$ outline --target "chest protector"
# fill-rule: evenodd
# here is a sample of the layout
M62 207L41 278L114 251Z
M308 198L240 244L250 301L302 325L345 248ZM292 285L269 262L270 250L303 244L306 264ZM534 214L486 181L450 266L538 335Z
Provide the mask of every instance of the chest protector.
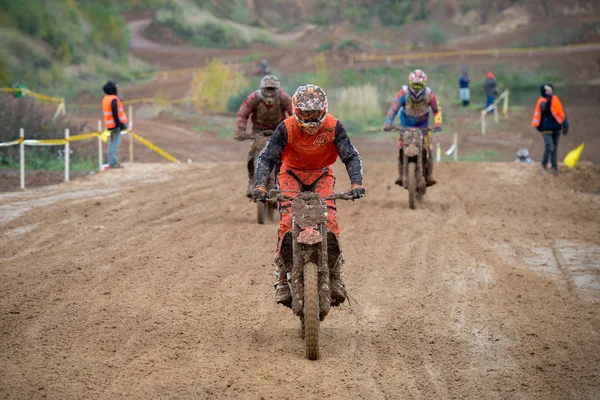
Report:
M419 117L429 113L429 108L431 101L431 91L428 87L425 89L425 93L420 101L413 100L407 87L406 86L403 88L406 94L406 105L404 108L404 112L409 116L415 117Z
M282 159L283 164L295 169L302 169L307 170L318 169L330 166L336 161L338 154L335 142L335 131L338 120L332 116L328 114L325 119L322 128L314 135L307 135L298 125L296 119L292 116L284 120L288 136L287 144L283 150Z
M254 111L252 117L253 126L263 129L270 129L274 130L280 122L285 118L282 109L281 98L278 97L274 105L269 108L267 106L262 100L259 95L256 95L254 101L253 107Z

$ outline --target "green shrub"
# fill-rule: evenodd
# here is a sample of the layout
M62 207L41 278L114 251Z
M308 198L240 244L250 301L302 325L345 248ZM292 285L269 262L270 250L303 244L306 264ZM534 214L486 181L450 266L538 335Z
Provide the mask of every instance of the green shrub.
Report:
M332 50L334 46L334 42L331 40L330 40L320 43L317 49L317 52L322 52Z
M430 23L427 30L427 36L431 44L435 46L439 46L445 44L453 36L449 32L445 31L443 27L438 24L434 23Z

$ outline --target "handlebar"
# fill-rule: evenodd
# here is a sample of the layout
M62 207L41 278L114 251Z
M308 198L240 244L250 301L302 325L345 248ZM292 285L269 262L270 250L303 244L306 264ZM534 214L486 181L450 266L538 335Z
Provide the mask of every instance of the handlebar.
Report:
M274 189L269 192L269 196L265 201L273 203L281 201L292 201L296 199L296 197L284 194L278 190ZM352 195L350 191L335 193L328 196L322 197L323 200L337 200L337 199L349 201L350 200L354 201L355 199ZM282 192L293 193L301 193L298 191L293 191L287 190Z
M403 133L404 132L410 128L407 128L399 126L393 126L392 129L391 129L387 131L393 132L395 131ZM428 127L426 128L415 128L413 129L418 129L424 134L428 132L433 130L432 128Z

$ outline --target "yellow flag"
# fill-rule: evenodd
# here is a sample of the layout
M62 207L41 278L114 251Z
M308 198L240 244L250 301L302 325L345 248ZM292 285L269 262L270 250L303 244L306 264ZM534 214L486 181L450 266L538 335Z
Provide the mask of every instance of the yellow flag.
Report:
M105 143L107 142L110 132L111 131L106 130L102 132L100 136L102 141Z
M573 150L570 151L566 156L564 160L564 163L567 167L572 168L576 166L577 165L584 147L584 143L582 143L582 144Z

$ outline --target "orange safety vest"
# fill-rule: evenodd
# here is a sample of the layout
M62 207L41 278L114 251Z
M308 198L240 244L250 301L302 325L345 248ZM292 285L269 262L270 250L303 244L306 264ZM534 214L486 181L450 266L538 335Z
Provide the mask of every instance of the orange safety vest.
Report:
M563 106L560 100L557 96L553 96L551 105L550 110L553 116L559 124L563 123L565 119L565 114ZM543 97L540 97L537 102L535 108L531 125L536 128L540 126L541 122L541 104L547 101L547 99Z
M284 149L282 155L282 163L291 168L305 170L320 169L332 165L337 159L338 155L337 148L335 144L335 131L338 120L331 115L327 114L324 121L323 126L315 135L308 135L299 127L295 117L291 116L284 120L288 136L287 144Z
M102 108L104 120L105 125L106 129L112 129L116 127L116 123L114 120L112 113L112 108L111 106L112 100L116 99L118 107L118 117L122 124L127 124L128 118L124 111L121 101L118 96L114 95L105 95L102 101Z

